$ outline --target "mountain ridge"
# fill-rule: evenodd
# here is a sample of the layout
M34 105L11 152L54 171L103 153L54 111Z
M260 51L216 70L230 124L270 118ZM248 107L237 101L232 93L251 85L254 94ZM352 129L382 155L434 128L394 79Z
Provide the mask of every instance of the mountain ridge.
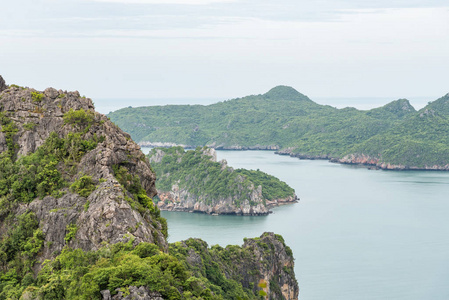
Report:
M236 150L255 149L275 150L279 153L307 159L329 159L336 162L347 163L360 163L367 160L350 159L353 157L370 157L369 161L376 161L375 167L398 169L429 169L447 170L448 163L446 153L449 143L443 138L448 130L445 120L449 114L449 95L444 96L430 103L424 108L417 111L406 98L395 100L381 107L365 110L350 108L338 109L330 106L317 104L290 87L278 86L263 94L233 99L205 106L159 106L121 109L110 114L111 119L128 132L142 145L181 145L193 148L206 145L216 149L232 149ZM422 117L440 115L440 119L428 119L424 123ZM395 149L400 149L401 156L394 154ZM305 101L294 101L298 97L304 97Z

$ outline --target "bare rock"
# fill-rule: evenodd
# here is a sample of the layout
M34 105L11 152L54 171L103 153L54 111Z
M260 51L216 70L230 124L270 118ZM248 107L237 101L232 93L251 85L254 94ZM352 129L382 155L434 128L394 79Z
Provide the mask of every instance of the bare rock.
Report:
M117 295L116 295L111 298L106 298L103 296L104 300L108 299L117 300L164 300L159 292L152 292L146 287L142 286L138 288L135 286L130 286L129 289L129 294L125 296L124 297L123 292L118 289L117 291L118 291ZM102 295L107 295L107 293L106 293Z
M1 92L7 88L7 86L5 82L5 81L1 75L0 76L0 92Z

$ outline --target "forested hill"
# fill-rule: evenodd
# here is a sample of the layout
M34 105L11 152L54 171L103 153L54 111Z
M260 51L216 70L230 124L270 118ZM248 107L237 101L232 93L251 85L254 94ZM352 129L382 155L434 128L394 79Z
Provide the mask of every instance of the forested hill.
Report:
M219 149L277 149L282 153L307 158L328 158L347 163L364 163L376 165L382 168L392 168L447 169L449 144L440 138L449 128L444 124L447 117L446 96L433 102L418 112L410 104L407 99L399 99L381 107L365 111L349 108L338 109L330 106L317 104L291 87L279 86L264 94L234 99L206 106L198 105L174 105L130 108L126 108L110 113L108 117L141 144L147 142L154 145L161 143L171 143L194 147L206 145ZM420 115L427 115L426 110L435 113L436 119L425 118Z
M263 215L268 214L271 207L284 204L296 202L297 198L293 189L275 177L258 170L234 169L228 166L225 160L217 162L215 150L207 147L186 151L181 147L173 147L169 148L153 148L149 155L151 166L158 176L156 184L159 200L157 204L161 210L200 212L214 214Z

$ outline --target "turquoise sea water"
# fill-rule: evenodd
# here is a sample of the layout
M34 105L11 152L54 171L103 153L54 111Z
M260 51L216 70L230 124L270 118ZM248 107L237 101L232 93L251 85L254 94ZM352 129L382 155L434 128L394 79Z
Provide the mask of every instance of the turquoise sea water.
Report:
M191 237L203 238L209 245L243 244L243 237L256 237L267 231L272 231L283 235L288 245L292 248L295 258L295 271L300 285L300 300L333 299L449 299L449 173L425 171L385 171L335 164L324 161L310 161L275 155L268 151L217 151L219 160L225 158L230 166L261 170L276 176L293 187L301 199L300 203L275 208L270 216L262 217L218 216L177 212L162 212L169 225L169 241L173 242Z

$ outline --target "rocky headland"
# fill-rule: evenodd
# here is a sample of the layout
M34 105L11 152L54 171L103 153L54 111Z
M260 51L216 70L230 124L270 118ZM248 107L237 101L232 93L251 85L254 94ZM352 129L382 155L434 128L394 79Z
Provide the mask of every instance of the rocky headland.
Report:
M193 239L172 244L167 243L167 225L152 199L157 193L155 186L156 176L149 162L136 143L105 116L96 112L91 99L83 97L77 92L70 92L49 88L43 91L6 84L0 75L0 271L0 299L161 299L234 299L239 298L258 299L262 294L271 299L298 299L298 287L293 270L293 255L280 236L265 232L260 238L247 239L243 246L229 246L225 248L209 248L205 242Z

